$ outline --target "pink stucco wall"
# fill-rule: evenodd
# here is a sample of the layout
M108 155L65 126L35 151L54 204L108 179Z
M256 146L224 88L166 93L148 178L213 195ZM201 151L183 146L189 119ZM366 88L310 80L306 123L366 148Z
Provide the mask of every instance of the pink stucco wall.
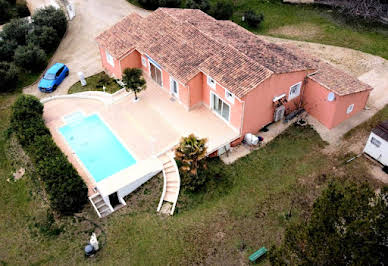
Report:
M200 72L188 82L189 91L190 97L190 101L189 106L190 104L190 109L201 104L202 102L203 97L202 92L202 86L203 74Z
M129 54L121 59L120 62L121 69L121 73L127 68L141 68L141 56L139 52L135 50Z
M335 95L335 100L330 103L327 99L328 95L331 91L313 80L308 79L303 97L304 107L307 112L328 128L330 129L335 127L347 119L356 114L365 107L370 91L364 91L343 96ZM354 106L353 111L347 114L347 109L352 103Z
M120 69L120 65L118 60L114 58L114 66L113 66L107 62L105 49L99 46L101 58L103 68L108 72L108 74L115 76L117 78L121 78L122 74L121 70Z
M285 94L286 100L288 98L290 87L299 82L303 82L307 72L305 71L298 72L281 74L274 74L268 79L263 82L256 88L251 91L242 99L245 103L244 117L243 122L242 135L249 133L255 133L269 123L273 122L275 107L273 103L273 98ZM294 111L300 101L300 96L291 100L286 103L286 112ZM303 83L302 84L301 95L303 92Z

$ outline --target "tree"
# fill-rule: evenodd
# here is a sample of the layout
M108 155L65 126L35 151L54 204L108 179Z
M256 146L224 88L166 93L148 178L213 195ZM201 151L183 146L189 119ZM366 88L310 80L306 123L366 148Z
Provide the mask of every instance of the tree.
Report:
M50 52L54 50L56 48L60 41L60 39L54 28L47 26L38 26L34 28L34 30L28 35L27 39L28 43L32 43L40 47L46 51L46 52Z
M9 41L5 40L0 40L0 62L4 61L9 62L13 61L14 53L17 46L17 43L13 40Z
M11 63L4 62L0 62L0 92L3 92L10 91L16 88L16 84L18 80L18 73L16 67Z
M7 1L3 0L0 0L0 24L2 24L6 22L10 18L9 9L10 7Z
M15 51L14 59L16 65L30 71L38 71L43 69L46 65L46 55L43 49L40 48L40 47L33 44L29 44L26 46L18 46L16 50Z
M32 17L33 22L34 26L41 26L39 27L47 26L52 27L56 31L59 38L62 38L66 31L67 27L67 19L65 14L61 9L57 9L52 6L51 6L37 10Z
M257 28L264 19L264 17L262 13L258 14L254 11L253 10L249 10L245 12L244 11L244 16L245 20L249 26L253 28Z
M182 179L182 185L187 188L194 191L198 188L203 185L206 180L203 176L198 176L198 170L206 168L206 162L204 159L207 154L207 149L206 147L207 139L201 139L197 138L194 134L190 134L190 135L186 137L182 137L181 141L175 151L175 160L177 161Z
M314 203L311 217L308 222L291 225L286 230L285 238L281 247L272 249L270 253L270 260L273 265L283 265L288 264L297 265L381 265L388 260L388 186L384 187L377 196L367 184L357 185L353 183L342 184L338 182L332 182L328 187Z
M218 0L215 5L211 8L210 13L210 15L219 20L228 20L233 14L233 3L229 0Z
M202 11L207 13L209 11L210 7L209 1L207 0L187 0L186 3L186 8L194 9L198 9L202 10Z
M142 75L142 70L137 68L126 68L124 71L122 79L123 83L126 84L126 90L129 91L133 91L135 95L135 100L138 100L137 94L141 91L146 89L146 82Z
M8 23L3 26L3 30L1 33L1 38L5 40L11 41L15 41L18 45L25 45L26 43L26 37L31 27L28 21L29 20L22 18L24 19L16 19L10 20L12 21Z

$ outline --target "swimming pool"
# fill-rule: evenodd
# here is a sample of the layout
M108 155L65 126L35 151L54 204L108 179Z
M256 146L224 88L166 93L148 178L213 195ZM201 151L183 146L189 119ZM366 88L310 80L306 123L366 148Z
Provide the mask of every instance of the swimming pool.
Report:
M92 176L96 182L98 182L136 163L135 159L121 143L97 114L85 116L80 112L76 112L71 115L63 118L67 124L58 129L59 131L73 151L81 161Z

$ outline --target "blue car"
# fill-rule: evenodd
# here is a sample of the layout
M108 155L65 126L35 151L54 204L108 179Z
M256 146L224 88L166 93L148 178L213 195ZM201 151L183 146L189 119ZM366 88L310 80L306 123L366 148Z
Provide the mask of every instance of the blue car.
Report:
M67 66L61 63L56 63L48 69L41 80L40 81L38 85L39 90L43 92L51 92L55 90L68 75L69 74L69 70Z

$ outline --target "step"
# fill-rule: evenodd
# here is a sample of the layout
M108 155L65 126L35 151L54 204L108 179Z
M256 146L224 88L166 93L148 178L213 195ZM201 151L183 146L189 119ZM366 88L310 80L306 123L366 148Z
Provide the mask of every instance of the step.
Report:
M168 174L175 173L176 173L176 170L174 169L172 170L170 170L166 171L165 169L165 173L167 177Z
M167 183L166 186L166 188L179 188L178 184L176 183L171 184Z
M166 167L164 167L164 170L170 169L174 169L175 171L175 166L173 165L169 165Z
M96 196L98 197L92 198L92 201L95 203L97 203L103 200L104 199L100 196Z
M171 187L166 189L166 193L174 193L176 195L178 191L179 190L175 187L176 188Z
M98 210L100 213L105 211L106 210L110 210L110 208L106 205L100 208L98 208Z
M174 203L176 200L177 193L175 192L170 192L166 191L164 198L165 201L168 201Z
M99 209L104 206L106 206L106 204L103 200L103 202L100 202L100 204L95 204L96 208Z
M101 217L104 217L110 214L112 212L109 210L105 210L101 212L100 213Z

